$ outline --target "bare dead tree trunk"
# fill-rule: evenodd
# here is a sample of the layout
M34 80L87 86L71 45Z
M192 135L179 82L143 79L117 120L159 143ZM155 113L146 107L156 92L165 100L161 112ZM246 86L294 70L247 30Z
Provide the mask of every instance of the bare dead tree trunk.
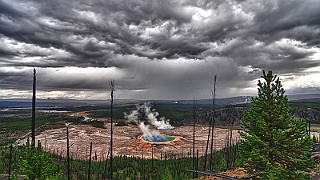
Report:
M196 157L196 170L198 171L199 169L199 152L197 148ZM198 172L197 172L196 173L196 178L198 178L199 174L198 176Z
M211 132L212 120L210 120L209 125L208 133L206 145L205 153L204 164L203 171L206 171L207 161L208 149L209 145L210 137Z
M196 117L196 102L195 99L193 103L194 103L193 121L193 156L192 154L193 160L193 168L195 171L195 166L196 162L194 161L196 161L195 156L195 133ZM193 178L195 178L195 172L193 172Z
M230 156L229 163L229 167L226 168L230 168L232 165L232 160L233 156L232 149L232 143L233 131L232 133L233 129L233 122L232 122L230 131L229 136L230 134L229 139L229 152Z
M310 136L311 132L311 124L309 119L308 125L309 129L308 133Z
M89 162L88 173L88 180L90 180L91 176L91 162L92 158L91 160L92 152L92 141L90 144L89 158Z
M68 173L67 171L68 175L68 180L71 180L70 171L70 148L69 141L69 137L68 126L67 128L67 169Z
M217 77L215 74L214 79L213 88L214 88L212 92L212 99L213 111L212 120L211 135L211 139L210 156L210 169L211 171L213 167L212 162L213 164L213 151L214 139L214 135L215 119L214 113L215 111L215 104L216 88L216 83Z
M110 83L111 89L111 127L110 125L111 131L110 148L110 180L112 180L113 174L113 109L114 93L114 82L113 79Z
M210 136L211 136L210 160L210 171L212 168L212 153L213 141L214 133L213 135L214 129L214 118L215 102L215 90L216 78L216 74L214 77L214 90L211 90L212 96L212 105L213 109L211 117L211 120L209 122L209 126L207 140L206 144L205 155L203 171L207 170L206 169L207 163L208 150L209 146Z
M31 124L32 140L31 144L34 146L35 146L35 107L36 91L36 71L34 68L33 79L33 89L32 104L32 120Z
M152 145L152 170L154 167L154 147Z

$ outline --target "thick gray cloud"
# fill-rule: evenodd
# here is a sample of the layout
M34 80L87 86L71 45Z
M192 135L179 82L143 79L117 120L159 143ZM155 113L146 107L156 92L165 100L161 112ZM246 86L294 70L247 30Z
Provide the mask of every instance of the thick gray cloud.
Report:
M261 0L226 0L222 1L166 0L162 1L150 0L114 0L70 1L0 0L0 86L1 98L24 96L30 92L33 68L37 68L38 88L42 97L100 98L106 95L103 91L108 89L108 82L113 79L116 81L118 96L123 98L162 99L183 99L206 98L211 96L212 78L214 74L218 74L218 93L220 97L243 95L250 95L256 91L256 81L260 76L263 69L272 70L282 78L289 92L314 93L319 89L319 82L315 77L320 74L320 2L316 0L294 1L276 0L267 1Z

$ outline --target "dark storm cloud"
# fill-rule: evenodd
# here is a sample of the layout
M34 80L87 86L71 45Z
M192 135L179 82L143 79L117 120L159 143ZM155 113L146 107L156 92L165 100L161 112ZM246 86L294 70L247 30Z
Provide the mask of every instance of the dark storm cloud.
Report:
M320 14L319 10L320 6L319 2L315 0L307 1L294 1L278 1L277 3L267 2L267 0L264 4L265 8L264 7L263 11L258 11L254 19L257 25L258 33L268 34L277 33L282 31L286 31L294 28L306 25L311 27L320 25L320 20L319 18Z
M13 71L10 72L0 71L0 84L2 84L2 89L21 89L21 87L23 87L25 88L29 86L31 87L30 80L28 79L32 79L32 77L29 72L23 71L25 72ZM18 83L11 83L13 82L20 82Z
M216 56L233 58L238 65L243 66L247 66L249 65L253 68L266 69L270 69L274 70L278 72L286 73L290 72L295 71L299 72L311 67L319 67L320 63L319 61L311 60L310 57L316 52L312 50L308 50L303 47L298 48L290 44L285 44L285 41L275 42L271 44L267 44L261 43L256 40L250 39L245 39L239 38L233 40L228 44L224 47L222 51L218 49L212 52Z
M211 89L207 84L212 78L212 74L218 74L221 81L221 89L230 87L226 93L252 86L252 81L259 77L262 69L273 70L281 75L293 74L299 77L304 71L320 67L320 2L316 0L301 1L297 0L288 1L284 0L243 0L200 1L188 0L137 0L133 1L121 0L99 0L85 1L45 0L41 1L27 0L23 1L13 0L0 0L0 67L22 67L23 71L0 69L0 73L6 73L1 80L1 87L23 89L26 84L13 85L14 79L18 82L26 79L19 80L18 74L25 75L25 71L38 67L44 78L41 82L44 86L43 90L56 88L62 90L103 89L102 81L108 81L111 77L117 80L122 90L127 91L133 90L150 92L150 96L167 91L173 92L172 97L176 96L183 97L189 94L193 96L200 93L197 89ZM78 72L68 74L68 78L55 78L58 74L51 70L46 71L45 68L64 68L65 72L71 67L79 67ZM107 68L107 77L101 78L91 74L97 71L104 75L100 68ZM88 73L84 73L82 68L89 68ZM181 93L181 87L191 87L183 89L185 93ZM112 73L120 76L116 78Z

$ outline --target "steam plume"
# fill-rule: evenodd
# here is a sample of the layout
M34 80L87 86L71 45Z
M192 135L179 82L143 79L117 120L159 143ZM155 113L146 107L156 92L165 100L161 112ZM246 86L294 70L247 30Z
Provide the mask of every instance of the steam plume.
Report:
M159 121L158 119L159 113L150 109L152 108L151 103L149 103L145 102L145 103L135 106L138 108L135 110L131 111L131 113L130 114L126 114L126 118L130 121L133 121L137 123L138 124L140 124L140 121L146 120L149 123L156 127L157 129L162 130L174 129L174 128L170 123L170 119L167 119L164 117L159 118Z
M170 125L169 121L171 120L162 117L158 119L159 113L151 110L151 103L146 103L145 101L145 103L138 105L136 105L137 110L132 110L129 114L125 114L126 119L130 122L134 122L138 124L138 126L141 130L143 133L143 139L144 139L151 142L160 142L167 141L169 137L161 135L157 130L150 130L150 129L149 125L144 124L146 122L152 125L157 129L159 130L170 129L174 129L174 127Z

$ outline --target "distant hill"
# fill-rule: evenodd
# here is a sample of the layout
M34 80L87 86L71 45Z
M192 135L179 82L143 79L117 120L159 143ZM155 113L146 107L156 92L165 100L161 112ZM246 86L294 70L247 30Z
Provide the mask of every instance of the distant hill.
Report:
M292 95L288 95L289 102L290 101L304 101L302 102L306 101L309 102L311 101L316 102L320 102L320 91L319 94L304 94Z
M237 104L250 104L253 96L236 96L238 97L222 98L217 98L215 101L216 106L236 105ZM302 102L319 102L320 104L320 94L301 94L297 95L288 95L289 102L290 101L297 102L295 101ZM155 102L158 104L175 104L180 105L178 104L185 105L190 105L194 103L193 100L179 100L177 101L173 100L162 100L157 101L152 101ZM205 105L211 105L212 103L212 99L199 99L201 100L196 100L196 104Z
M221 98L215 100L215 105L218 106L222 106L240 104L244 104L251 103L251 96L237 96L239 97ZM166 104L187 105L192 105L194 102L194 100L180 100L176 101L166 100L162 100L157 101L152 101L158 104ZM201 100L196 100L196 104L201 105L212 105L212 99L199 99Z
M81 101L72 100L62 99L37 99L36 102L36 106L39 107L61 107L74 106L78 106L87 105L88 103ZM28 99L4 99L0 100L0 108L31 108L32 104L32 101Z
M109 105L110 100L85 100L63 99L36 99L36 106L39 107L69 107L82 106ZM7 108L31 108L31 99L0 99L0 109ZM217 98L215 102L216 106L221 106L241 104L247 104L251 103L252 96L236 96L238 97L222 98ZM298 102L313 102L320 103L320 94L303 94L301 95L288 95L289 101ZM147 100L145 101L150 101L157 104L168 105L191 105L195 102L193 100ZM116 99L115 104L131 104L144 102L145 100L122 99ZM212 105L212 99L201 99L196 101L197 105Z

